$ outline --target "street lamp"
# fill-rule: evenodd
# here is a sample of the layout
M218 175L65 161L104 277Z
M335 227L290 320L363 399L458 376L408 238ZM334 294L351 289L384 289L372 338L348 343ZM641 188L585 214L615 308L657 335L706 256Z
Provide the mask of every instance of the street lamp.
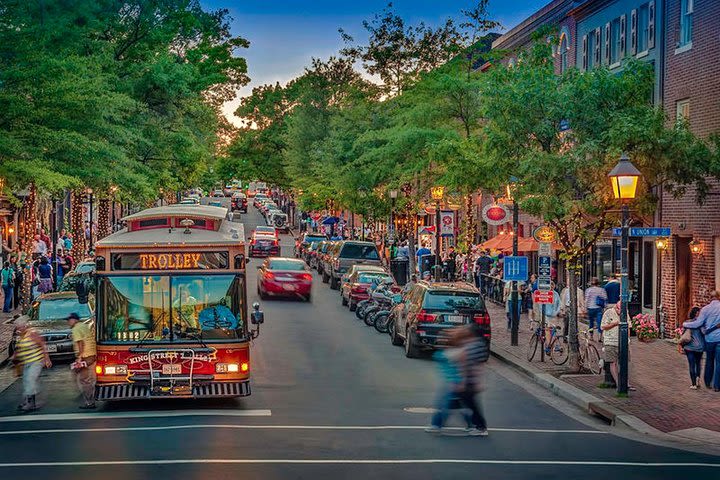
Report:
M390 223L389 228L389 232L392 237L394 237L395 230L394 215L395 203L398 196L398 191L393 189L389 191L389 196L391 200Z
M436 237L435 256L435 280L440 282L440 260L441 238L441 233L440 231L441 227L440 223L441 219L440 210L440 203L443 198L445 190L445 186L435 186L431 188L431 197L435 202L436 209L435 210L435 233Z
M614 198L622 203L621 246L621 297L619 343L619 368L617 390L619 394L627 395L628 389L628 328L627 309L629 297L628 286L628 258L629 224L629 202L636 198L637 188L641 173L630 161L629 157L623 152L618 163L608 175L612 186Z
M110 202L111 210L111 216L110 220L111 224L111 233L115 231L116 216L115 213L115 195L118 189L117 185L111 185L109 190L111 197L111 204Z
M509 182L506 186L506 194L508 198L512 200L512 253L513 257L518 257L518 235L519 211L518 205L515 193L516 190L517 178L512 175ZM511 346L517 346L519 343L519 331L520 311L518 285L516 281L512 281L511 286Z
M92 250L93 246L93 189L89 187L85 189L89 197L89 250Z

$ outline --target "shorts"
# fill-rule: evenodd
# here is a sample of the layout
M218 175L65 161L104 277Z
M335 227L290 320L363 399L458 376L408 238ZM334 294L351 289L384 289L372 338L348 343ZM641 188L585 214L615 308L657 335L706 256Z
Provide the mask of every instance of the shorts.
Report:
M603 348L603 360L607 363L617 363L619 356L619 351L618 346L605 345Z

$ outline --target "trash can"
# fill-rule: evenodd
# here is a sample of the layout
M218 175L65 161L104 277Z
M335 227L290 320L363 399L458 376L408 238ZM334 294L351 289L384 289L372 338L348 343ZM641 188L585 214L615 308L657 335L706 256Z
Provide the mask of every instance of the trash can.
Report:
M390 271L393 276L398 284L398 285L403 286L408 282L409 276L409 260L406 258L398 258L390 260Z
M420 277L425 271L429 271L432 275L434 271L433 268L435 264L435 256L436 255L432 254L421 255L419 264L419 268Z

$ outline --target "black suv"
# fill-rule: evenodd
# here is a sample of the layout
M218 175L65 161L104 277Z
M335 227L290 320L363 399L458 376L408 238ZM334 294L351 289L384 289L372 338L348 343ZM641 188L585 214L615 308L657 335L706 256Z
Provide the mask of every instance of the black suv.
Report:
M329 278L330 288L335 290L339 289L341 276L348 271L352 265L372 265L383 266L377 248L374 243L370 242L348 240L339 242L337 246L333 249L324 272Z
M443 346L445 338L444 331L448 329L473 322L479 325L482 333L489 342L491 334L490 319L483 298L475 287L467 283L429 283L422 281L415 285L405 294L401 303L395 306L391 312L390 336L393 345L405 345L406 357L417 358L421 351Z

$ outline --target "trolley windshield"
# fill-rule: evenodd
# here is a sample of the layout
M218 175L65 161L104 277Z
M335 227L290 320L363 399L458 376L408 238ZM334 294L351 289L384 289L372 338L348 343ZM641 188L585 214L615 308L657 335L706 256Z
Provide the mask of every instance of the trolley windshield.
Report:
M100 341L130 343L177 342L181 343L240 339L245 337L246 327L244 318L243 278L235 275L143 275L139 276L110 276L101 278L98 303L98 335Z

